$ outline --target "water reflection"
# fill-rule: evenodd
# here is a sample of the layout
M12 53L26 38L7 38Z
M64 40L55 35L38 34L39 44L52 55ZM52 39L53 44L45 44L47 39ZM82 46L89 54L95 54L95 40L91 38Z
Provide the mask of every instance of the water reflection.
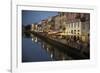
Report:
M66 54L68 53L62 52L55 47L54 47L50 45L45 42L44 41L42 45L45 47L43 49L47 50L45 51L49 53L47 54L50 54L51 59L54 60L66 60L73 59Z
M53 46L49 44L37 37L32 34L24 34L23 38L23 42L21 43L23 43L22 48L23 46L22 53L22 62L30 62L45 61L52 61L65 60L69 60L73 58L69 56L68 56L66 52L64 52ZM28 44L24 44L28 42L29 42ZM26 39L28 40L25 40Z

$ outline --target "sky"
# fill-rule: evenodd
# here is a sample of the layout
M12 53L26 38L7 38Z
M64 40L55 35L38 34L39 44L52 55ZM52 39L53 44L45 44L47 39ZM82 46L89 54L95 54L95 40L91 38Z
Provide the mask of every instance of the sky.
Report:
M22 10L22 24L24 25L28 25L33 23L37 23L41 21L50 17L51 16L55 16L59 14L57 12L43 11L34 11L26 10Z

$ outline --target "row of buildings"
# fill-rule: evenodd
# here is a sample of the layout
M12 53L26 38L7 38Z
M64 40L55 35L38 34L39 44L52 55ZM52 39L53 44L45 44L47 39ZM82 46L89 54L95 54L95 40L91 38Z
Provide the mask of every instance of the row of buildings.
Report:
M74 13L68 12L70 13L66 12L58 12L58 15L51 17L50 17L47 19L43 20L40 22L36 24L32 24L31 31L42 32L47 32L48 34L59 35L64 36L69 38L73 37L81 39L82 41L89 42L90 28L90 14L88 13Z

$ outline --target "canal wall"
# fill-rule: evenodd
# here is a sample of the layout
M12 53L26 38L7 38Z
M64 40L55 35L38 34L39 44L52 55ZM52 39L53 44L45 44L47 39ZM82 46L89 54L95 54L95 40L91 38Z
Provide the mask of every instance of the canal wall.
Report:
M89 54L84 54L80 52L81 51L76 48L74 48L63 43L56 40L50 38L45 35L45 34L37 32L30 32L41 39L46 42L56 47L60 50L66 52L68 52L70 56L72 56L76 59L89 59L90 58Z

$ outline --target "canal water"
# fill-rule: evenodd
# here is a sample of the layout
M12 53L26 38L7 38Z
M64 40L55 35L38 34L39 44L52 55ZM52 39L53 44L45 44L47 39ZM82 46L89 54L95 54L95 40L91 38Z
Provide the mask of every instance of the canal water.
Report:
M70 60L73 58L67 54L67 52L62 51L58 49L58 48L51 45L47 43L43 40L41 40L41 39L37 37L32 34L24 34L22 38L22 62L34 62L49 61L55 61L66 60Z

